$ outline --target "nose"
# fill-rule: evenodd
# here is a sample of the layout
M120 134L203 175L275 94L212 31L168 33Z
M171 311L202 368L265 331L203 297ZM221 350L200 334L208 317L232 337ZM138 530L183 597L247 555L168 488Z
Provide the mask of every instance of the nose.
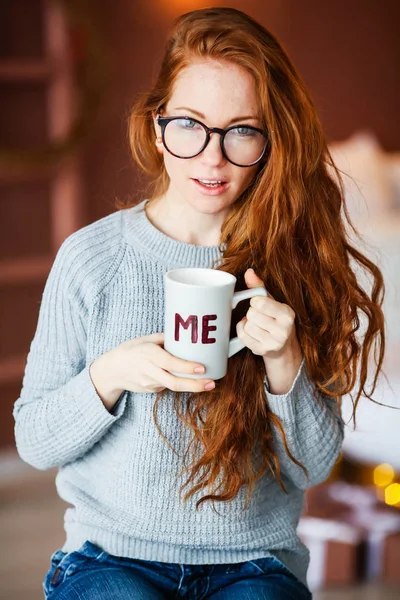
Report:
M220 136L217 132L210 133L210 139L208 144L201 154L200 153L200 158L203 163L211 166L217 166L221 165L226 162L221 150L220 141Z

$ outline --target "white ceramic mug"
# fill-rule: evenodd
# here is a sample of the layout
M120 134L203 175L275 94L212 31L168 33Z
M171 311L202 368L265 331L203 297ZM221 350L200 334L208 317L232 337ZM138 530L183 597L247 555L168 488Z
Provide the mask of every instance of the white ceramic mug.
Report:
M164 347L169 353L179 358L204 364L206 370L205 375L173 373L183 377L220 379L226 375L228 359L244 347L243 343L236 337L229 340L232 311L240 301L259 295L268 296L264 287L253 288L234 293L236 277L226 272L203 268L182 268L169 271L165 275L165 309L164 332L165 336Z

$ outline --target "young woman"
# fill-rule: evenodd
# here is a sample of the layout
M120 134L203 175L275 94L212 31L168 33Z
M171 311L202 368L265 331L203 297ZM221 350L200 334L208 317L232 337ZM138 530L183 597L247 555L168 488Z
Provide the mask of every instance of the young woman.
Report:
M66 542L55 554L43 586L47 600L97 600L182 598L224 600L309 599L306 578L309 555L296 533L306 488L326 479L339 455L344 432L339 399L356 388L355 405L364 393L372 347L376 347L375 384L384 354L383 283L380 271L349 243L343 219L343 196L310 95L282 47L270 33L245 14L230 8L196 10L177 19L156 84L134 105L129 124L133 157L154 179L148 198L98 221L70 236L60 248L46 285L37 328L28 358L22 392L15 406L16 439L21 458L40 469L58 466L57 490L70 505L65 514ZM202 364L177 359L163 349L164 273L170 269L189 266L215 268L237 275L239 287L265 286L269 297L255 296L235 329L246 348L230 359L227 376L218 381L208 380ZM358 284L353 266L366 270L373 278L371 295ZM368 324L362 342L356 337L361 310ZM173 373L206 375L200 378L176 377Z

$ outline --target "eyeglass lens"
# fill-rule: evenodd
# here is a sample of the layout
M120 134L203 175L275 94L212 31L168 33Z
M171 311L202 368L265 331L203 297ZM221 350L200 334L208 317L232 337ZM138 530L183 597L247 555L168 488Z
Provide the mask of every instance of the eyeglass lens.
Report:
M206 141L207 133L203 126L199 123L190 119L181 118L173 120L168 123L165 128L165 144L171 153L183 158L189 158L198 154L202 149ZM262 156L266 144L266 140L263 134L249 127L241 126L227 131L224 140L224 149L227 156L234 163L245 166L254 163Z

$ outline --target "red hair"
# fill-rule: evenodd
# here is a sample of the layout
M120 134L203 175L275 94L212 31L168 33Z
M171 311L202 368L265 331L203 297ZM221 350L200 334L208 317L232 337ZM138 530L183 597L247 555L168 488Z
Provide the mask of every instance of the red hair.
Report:
M251 74L256 82L262 126L271 133L270 152L251 185L235 202L222 228L220 242L226 246L219 269L237 275L240 289L245 287L243 276L247 268L254 267L275 300L290 305L296 315L296 330L308 373L315 386L315 401L324 403L324 394L340 403L342 394L350 394L354 405L354 414L361 395L371 399L383 361L385 345L384 318L382 308L384 293L383 277L378 267L351 244L345 226L343 213L355 234L346 209L340 175L333 162L309 92L285 51L273 35L246 14L232 8L210 8L191 12L178 18L170 37L157 81L151 90L141 96L133 108L129 120L129 134L132 154L139 166L152 177L150 200L163 194L170 183L162 159L156 150L153 118L167 103L179 72L194 59L213 59L235 63ZM175 397L175 411L194 433L185 457L193 459L185 466L190 475L182 488L194 484L185 496L185 500L199 490L208 490L195 506L207 501L229 501L236 496L243 485L247 486L248 503L257 480L269 469L284 491L279 462L273 445L272 428L278 428L290 459L307 471L290 452L282 424L268 407L263 384L265 370L263 359L245 348L229 360L227 376L219 381L212 392L187 395L185 404L178 393ZM357 281L354 265L368 272L373 281L370 295ZM369 358L374 347L375 373L370 394L366 389ZM259 469L254 467L251 457L258 441L264 462ZM368 323L363 339L359 340L360 312ZM156 399L153 411L156 422L156 410L161 394ZM351 393L356 386L355 401Z

